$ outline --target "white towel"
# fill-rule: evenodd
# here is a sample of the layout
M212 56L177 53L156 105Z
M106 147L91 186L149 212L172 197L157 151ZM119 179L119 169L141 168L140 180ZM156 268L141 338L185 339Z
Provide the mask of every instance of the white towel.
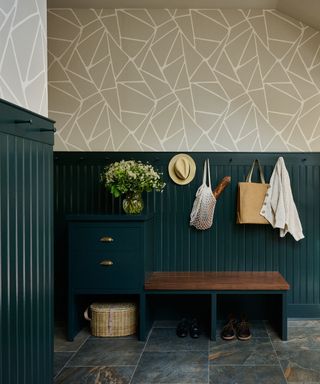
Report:
M283 158L279 157L272 174L270 181L270 186L266 195L260 214L266 218L274 228L280 228L280 237L284 237L288 232L293 236L296 241L298 241L304 238L302 227L293 197L291 189L290 180Z

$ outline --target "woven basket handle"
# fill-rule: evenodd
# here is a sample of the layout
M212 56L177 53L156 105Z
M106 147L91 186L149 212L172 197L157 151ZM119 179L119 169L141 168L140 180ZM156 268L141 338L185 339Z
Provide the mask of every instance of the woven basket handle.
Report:
M265 180L264 175L262 168L258 159L255 159L253 162L249 172L246 178L246 182L249 182L250 184L252 176L255 165L257 164L259 170L261 183L264 184L265 184Z
M91 318L89 316L89 307L87 307L84 313L84 317L87 321L91 321Z

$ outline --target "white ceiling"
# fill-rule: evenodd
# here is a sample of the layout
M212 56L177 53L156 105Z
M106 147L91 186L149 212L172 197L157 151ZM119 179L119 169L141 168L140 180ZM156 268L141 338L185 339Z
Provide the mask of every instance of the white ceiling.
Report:
M108 8L112 9L117 8L169 8L173 9L180 8L226 8L247 9L251 8L260 9L276 9L309 25L320 30L320 0L232 0L146 0L47 0L48 8Z

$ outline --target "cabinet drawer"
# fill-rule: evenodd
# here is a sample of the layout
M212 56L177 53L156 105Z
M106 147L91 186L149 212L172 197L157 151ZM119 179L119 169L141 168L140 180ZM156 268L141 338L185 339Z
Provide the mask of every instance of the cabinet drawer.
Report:
M88 251L103 250L108 251L117 250L136 250L139 246L140 229L136 226L120 226L102 223L98 223L94 224L77 224L71 225L69 241L69 245L72 250L80 250L84 249Z
M72 277L72 284L75 289L111 289L115 290L138 289L142 287L143 283L143 275L141 267L142 262L136 252L130 251L119 251L115 252L109 251L97 251L87 252L83 250L80 252L76 252L72 254L70 266L70 273Z

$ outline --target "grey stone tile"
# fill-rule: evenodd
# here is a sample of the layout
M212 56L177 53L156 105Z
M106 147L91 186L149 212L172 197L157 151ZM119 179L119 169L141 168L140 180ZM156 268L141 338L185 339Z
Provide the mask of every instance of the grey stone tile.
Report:
M73 352L77 351L84 342L90 335L89 330L85 328L78 333L74 339L74 341L72 342L67 341L66 336L66 332L65 328L61 327L56 327L55 329L54 340L54 351L57 352Z
M208 383L208 352L195 352L187 351L185 352L144 352L132 380L132 384L201 384Z
M89 337L90 339L94 339L101 340L101 339L108 340L113 340L118 339L116 340L122 339L126 340L130 339L137 340L137 334L131 334L133 335L124 336L108 337L99 337L91 335Z
M64 368L60 375L55 379L55 384L129 384L132 375L135 367L131 367L127 366L128 367L74 367Z
M282 367L288 383L320 383L320 350L316 351L301 349L296 350L295 348L289 349L281 349L277 348L277 353Z
M289 327L288 332L288 333L291 338L306 337L314 335L315 337L319 337L320 335L320 328L316 327Z
M253 322L249 322L250 326L251 334L252 332L252 337L256 338L257 337L268 337L268 333L264 322L262 321L251 321Z
M210 366L210 384L278 384L286 384L286 381L281 369L279 366L235 366L237 367L229 366Z
M272 340L278 341L282 341L280 334L280 330L275 328L273 325L268 322L265 323L265 324L268 335ZM289 332L289 329L288 330Z
M209 358L210 364L215 365L279 365L277 357L269 338L253 338L247 341L241 341L237 340L227 341L219 340L215 342L211 341L210 343Z
M320 330L320 320L289 320L288 322L288 326L291 327L308 327L319 328Z
M175 328L154 328L149 338L148 342L146 346L146 351L157 351L161 352L176 351L203 351L207 352L209 340L207 336L202 333L198 339L194 339L189 336L183 338L177 337Z
M54 377L60 372L67 362L72 356L74 352L55 352L54 355Z
M279 348L284 348L288 349L293 348L309 349L313 349L320 350L320 328L306 327L290 327L288 330L288 341L283 343L280 339L272 337L273 342L276 348L279 346Z
M97 338L93 339L89 338L86 342L68 363L67 366L113 366L136 365L144 347L144 343L134 339L99 339Z

